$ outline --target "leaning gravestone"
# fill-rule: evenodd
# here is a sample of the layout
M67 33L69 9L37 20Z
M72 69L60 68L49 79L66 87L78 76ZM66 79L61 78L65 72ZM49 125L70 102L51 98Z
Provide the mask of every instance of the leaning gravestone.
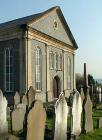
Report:
M28 107L30 107L32 103L35 99L35 92L32 86L29 88L28 94L27 92L28 98Z
M16 108L12 113L12 131L17 132L23 129L23 123L26 110L22 108Z
M99 120L99 128L102 128L102 117L100 117Z
M89 88L87 88L87 93L85 94L87 94L86 98L86 102L84 107L85 109L85 129L86 133L92 131L93 131L93 125L92 112L92 102L89 95Z
M16 105L20 103L20 96L18 92L16 92L14 98L14 105Z
M73 118L72 127L72 135L79 136L79 135L81 132L81 120L82 106L82 100L81 96L78 91L75 91L75 93L73 97L72 113Z
M5 97L4 97L2 92L0 89L0 135L3 134L7 133L8 132L8 128L7 117L7 101Z
M55 108L55 129L54 140L67 140L67 119L69 110L67 105L67 101L66 103L65 97L63 93L61 93L58 100L56 101Z
M29 112L27 118L27 136L26 140L44 140L45 125L46 123L46 112L44 108L43 107L43 103L40 101L35 101L35 104L33 101L32 107Z

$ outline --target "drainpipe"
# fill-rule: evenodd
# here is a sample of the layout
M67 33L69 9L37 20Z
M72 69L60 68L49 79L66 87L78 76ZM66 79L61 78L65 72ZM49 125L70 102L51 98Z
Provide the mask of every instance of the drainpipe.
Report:
M64 50L62 50L63 56L63 93L64 91Z
M45 44L46 50L46 102L48 102L48 97L47 84L47 60L48 62L47 57L47 44Z

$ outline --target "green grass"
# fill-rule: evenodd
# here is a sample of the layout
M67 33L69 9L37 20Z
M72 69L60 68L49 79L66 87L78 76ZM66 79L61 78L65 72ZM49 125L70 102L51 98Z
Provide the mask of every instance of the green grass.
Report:
M86 134L82 134L79 139L78 137L78 140L102 140L102 127L101 129L97 129L92 132Z

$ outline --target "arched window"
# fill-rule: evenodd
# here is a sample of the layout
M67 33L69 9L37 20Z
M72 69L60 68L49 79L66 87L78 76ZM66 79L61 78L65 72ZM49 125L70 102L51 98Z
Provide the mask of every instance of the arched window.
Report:
M71 89L71 59L72 58L68 57L68 78L67 76L68 82L68 89Z
M5 91L8 92L12 92L14 89L14 80L13 67L13 52L12 48L6 48L4 53L5 59L4 63L5 71Z
M42 82L41 84L42 77L41 79L42 75L41 72L42 74L42 62L41 64L42 58L41 50L38 46L36 49L36 91L41 91L41 86Z
M58 70L58 55L56 51L55 56L55 69Z
M50 64L50 69L54 69L54 53L52 52L50 52L49 57L49 64L50 62L49 66Z

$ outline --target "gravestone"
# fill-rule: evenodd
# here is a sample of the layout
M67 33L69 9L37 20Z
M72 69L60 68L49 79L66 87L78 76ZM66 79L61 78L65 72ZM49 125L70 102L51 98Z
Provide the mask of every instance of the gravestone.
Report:
M32 86L29 88L28 94L27 92L28 98L28 107L30 107L32 103L35 99L35 92Z
M67 120L69 109L67 105L67 103L65 99L65 97L63 93L61 93L58 100L56 101L55 108L55 129L54 140L67 140Z
M99 120L99 128L102 128L102 117L100 117Z
M80 93L82 99L82 103L85 98L84 92L82 87Z
M14 98L14 105L16 105L20 103L20 96L18 92L16 92Z
M85 109L85 129L86 133L92 131L93 131L93 125L92 112L92 102L89 95L89 88L87 88L87 93L85 94L87 94L86 98L86 102L84 107Z
M26 111L22 108L16 108L12 113L12 131L16 132L22 130L23 128L23 124L25 113Z
M21 103L22 104L18 104L17 107L18 108L24 109L26 112L26 105Z
M7 117L7 101L5 97L4 97L2 92L0 89L0 135L3 134L7 133L8 132L8 128Z
M27 96L25 95L23 95L22 100L22 104L28 105Z
M101 86L98 87L99 97L99 103L101 103L102 101L101 89Z
M7 118L10 118L10 107L7 107Z
M26 140L44 140L45 125L46 123L46 112L44 108L43 107L43 103L40 101L35 101L35 103L33 102L32 106L28 114L27 119L27 136Z
M73 117L72 126L72 135L79 136L81 132L81 120L82 106L82 100L81 96L78 91L75 91L74 96L73 94L73 99L72 112L72 117L73 115L72 119Z

